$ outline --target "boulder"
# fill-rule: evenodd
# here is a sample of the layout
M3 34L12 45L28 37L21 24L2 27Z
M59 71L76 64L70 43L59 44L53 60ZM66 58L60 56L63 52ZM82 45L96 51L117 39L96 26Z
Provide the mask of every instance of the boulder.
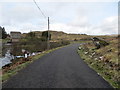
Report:
M98 49L105 46L109 45L109 43L104 40L100 39L96 37L95 37L93 38L92 39L92 40L94 44L96 47L96 49Z

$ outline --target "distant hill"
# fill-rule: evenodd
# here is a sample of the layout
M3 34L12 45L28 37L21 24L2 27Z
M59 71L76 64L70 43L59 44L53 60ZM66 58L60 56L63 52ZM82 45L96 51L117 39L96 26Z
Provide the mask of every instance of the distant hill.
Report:
M68 34L64 32L60 31L50 31L51 37L51 41L55 41L64 40L68 40L73 41L74 40L78 40L91 37L91 36L83 34ZM42 35L42 31L32 31L36 33L34 34L38 37L41 37ZM27 34L28 33L23 33L22 35L24 38Z

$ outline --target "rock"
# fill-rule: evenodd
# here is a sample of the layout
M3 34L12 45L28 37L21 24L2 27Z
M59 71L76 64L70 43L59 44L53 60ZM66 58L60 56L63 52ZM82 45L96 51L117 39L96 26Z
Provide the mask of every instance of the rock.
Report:
M93 43L96 47L96 49L98 49L107 45L109 45L109 43L104 40L100 39L96 37L92 38Z
M89 55L90 58L93 58L91 57L93 56Z
M110 49L106 52L112 52L112 49Z
M81 50L83 48L79 47L78 49Z
M100 60L103 60L104 58L104 56L99 57Z
M95 58L95 60L98 60L98 58Z
M93 52L95 53L92 53L92 57L93 56L97 53Z
M86 54L88 54L88 52L83 52Z

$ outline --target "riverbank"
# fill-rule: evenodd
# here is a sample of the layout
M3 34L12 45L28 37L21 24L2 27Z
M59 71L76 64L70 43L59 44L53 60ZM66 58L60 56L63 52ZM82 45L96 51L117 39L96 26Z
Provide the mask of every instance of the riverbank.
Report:
M53 49L44 51L41 53L34 56L31 56L27 59L20 58L19 60L15 60L13 61L14 63L11 64L4 67L3 66L2 73L2 79L1 77L2 81L3 82L4 82L14 75L18 73L20 70L24 68L31 63L35 61L33 60L36 60L40 58L44 55L58 49L64 47L63 45L62 47L58 47ZM16 62L16 61L17 61L18 62ZM15 62L14 62L14 61L15 61Z

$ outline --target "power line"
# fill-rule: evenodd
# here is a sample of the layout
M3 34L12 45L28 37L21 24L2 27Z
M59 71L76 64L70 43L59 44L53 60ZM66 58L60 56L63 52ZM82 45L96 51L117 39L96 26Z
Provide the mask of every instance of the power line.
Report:
M44 17L45 19L46 17L44 13L43 13L41 9L38 5L35 0L33 0L35 4L41 13Z
M49 33L49 16L48 19L48 34L47 47L48 51L50 49L50 45L49 41L50 37L49 39L50 34ZM35 4L44 17L45 18L46 18L45 14L44 14L38 5L35 0L33 0Z

